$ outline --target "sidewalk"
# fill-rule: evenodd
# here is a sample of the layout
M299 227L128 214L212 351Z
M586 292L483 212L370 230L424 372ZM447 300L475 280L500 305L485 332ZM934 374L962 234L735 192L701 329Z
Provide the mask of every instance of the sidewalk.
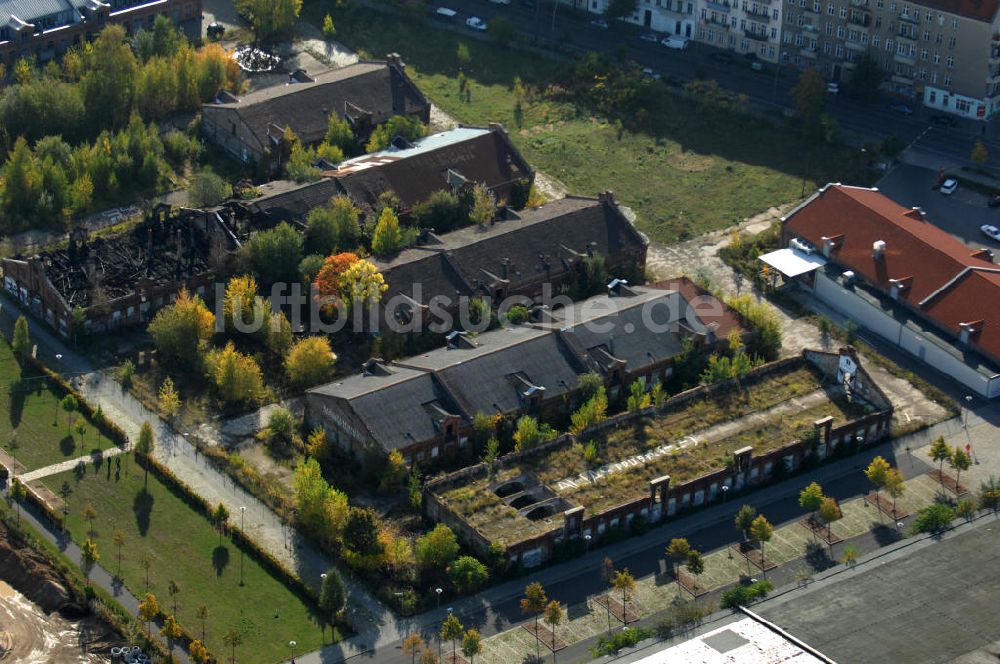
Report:
M71 470L81 463L93 463L99 460L105 460L127 451L119 447L111 447L100 452L81 456L18 475L18 479L27 484L27 483L47 477L52 475Z

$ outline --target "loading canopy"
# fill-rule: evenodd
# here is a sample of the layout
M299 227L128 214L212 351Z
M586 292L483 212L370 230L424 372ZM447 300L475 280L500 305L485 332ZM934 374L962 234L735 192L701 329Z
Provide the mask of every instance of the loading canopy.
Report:
M817 269L825 265L827 261L822 257L815 254L806 254L792 248L783 248L763 255L759 257L761 261L780 272L786 278L793 278Z

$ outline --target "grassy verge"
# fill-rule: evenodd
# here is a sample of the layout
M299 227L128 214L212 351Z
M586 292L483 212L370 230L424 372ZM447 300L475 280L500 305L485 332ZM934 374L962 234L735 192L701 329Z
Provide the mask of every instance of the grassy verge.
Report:
M89 464L82 474L71 472L46 478L43 483L56 492L65 482L70 486L68 529L75 541L80 542L92 531L99 548L103 565L114 574L118 570L117 547L112 539L118 530L124 535L120 575L127 587L139 598L147 591L144 561L149 560L148 590L156 595L165 613L174 613L168 589L171 580L181 588L177 596L177 620L195 637L201 638L201 623L196 614L202 604L208 608L206 643L211 651L220 655L227 652L222 636L231 629L239 629L244 641L237 653L241 662L274 662L287 655L287 642L294 639L305 652L321 646L320 627L301 600L249 556L245 556L188 505L150 473L147 481L131 454L123 455L121 466ZM83 518L84 505L93 505L97 514L92 525Z
M25 469L32 470L115 446L112 442L79 413L68 414L60 405L61 397L50 385L47 379L28 364L22 371L7 341L0 339L0 380L6 396L7 417L0 417L0 446L8 455L12 455ZM76 429L76 425L82 425L82 429Z
M613 189L621 201L637 210L640 227L655 239L668 242L720 228L777 205L794 200L821 181L848 179L856 175L857 157L848 149L805 142L795 131L749 114L719 109L708 112L692 99L664 90L649 132L631 133L566 102L559 92L565 66L535 55L472 39L433 26L431 21L415 29L413 21L353 6L332 11L340 40L364 56L379 57L398 51L408 64L408 72L434 103L464 123L483 124L492 121L503 122L531 164L562 181L576 194L593 195L604 189ZM315 2L305 5L302 17L318 25L331 7ZM471 59L464 69L468 93L460 90L457 52L460 44L467 46ZM526 97L518 114L512 89L518 76L526 87Z

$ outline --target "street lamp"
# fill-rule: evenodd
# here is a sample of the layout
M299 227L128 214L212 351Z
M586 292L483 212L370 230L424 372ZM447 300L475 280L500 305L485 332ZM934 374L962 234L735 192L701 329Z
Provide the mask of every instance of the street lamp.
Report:
M297 644L295 640L291 640L290 642L289 640L289 647L291 651L292 654L291 659L291 664L295 664L295 649Z
M966 395L964 398L966 402L965 421L964 426L967 430L968 427L969 413L971 409L971 405L973 398L971 395Z
M585 553L589 553L589 546L592 539L592 535L588 534L584 534L585 546Z
M241 546L240 573L240 586L244 586L244 547ZM241 517L241 536L246 539L244 524L244 518L246 509L245 505L240 507Z
M57 374L61 374L61 361L63 357L64 356L60 353L56 353L55 357L57 361Z
M728 492L730 488L727 484L723 484L721 488L721 489L723 493L723 502L725 503Z
M437 607L439 610L440 606L440 601L443 590L440 586L434 589L437 597Z

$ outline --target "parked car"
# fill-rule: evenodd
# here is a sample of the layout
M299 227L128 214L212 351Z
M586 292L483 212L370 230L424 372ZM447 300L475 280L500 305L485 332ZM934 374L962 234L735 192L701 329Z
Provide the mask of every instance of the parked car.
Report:
M590 23L592 26L604 29L607 29L609 26L608 22L602 18L598 18L591 21Z
M646 67L642 69L642 74L647 77L658 81L662 79L662 74L651 68Z
M913 111L911 107L905 104L900 103L890 105L890 110L903 115L908 116L912 115Z
M207 26L206 31L207 36L211 39L220 39L224 35L225 31L225 27L221 24L217 22L213 21Z
M939 192L946 195L951 195L957 190L958 186L958 181L953 178L948 178L941 184Z
M995 208L1000 207L1000 195L993 195L987 202L987 206L990 208Z
M457 15L457 11L446 7L440 7L436 9L435 13L439 18L446 19L452 19Z
M661 38L659 34L651 32L647 33L640 34L640 39L647 42L658 43Z
M956 119L948 115L937 114L930 117L930 123L934 126L943 128L956 126Z
M668 48L678 50L684 50L688 48L689 44L689 40L686 38L678 36L668 36L661 41L662 45Z
M482 31L487 31L487 24L482 20L478 17L473 16L466 20L466 26L475 30Z
M839 94L840 89L839 87L839 83L833 82L828 82L826 87L827 93L835 95Z
M501 5L509 5L511 4L511 0L489 0L491 3Z
M990 238L995 241L1000 242L1000 229L993 225L986 224L980 227L981 232Z
M709 57L714 61L719 63L728 64L733 62L735 60L731 54L724 52L713 52Z

